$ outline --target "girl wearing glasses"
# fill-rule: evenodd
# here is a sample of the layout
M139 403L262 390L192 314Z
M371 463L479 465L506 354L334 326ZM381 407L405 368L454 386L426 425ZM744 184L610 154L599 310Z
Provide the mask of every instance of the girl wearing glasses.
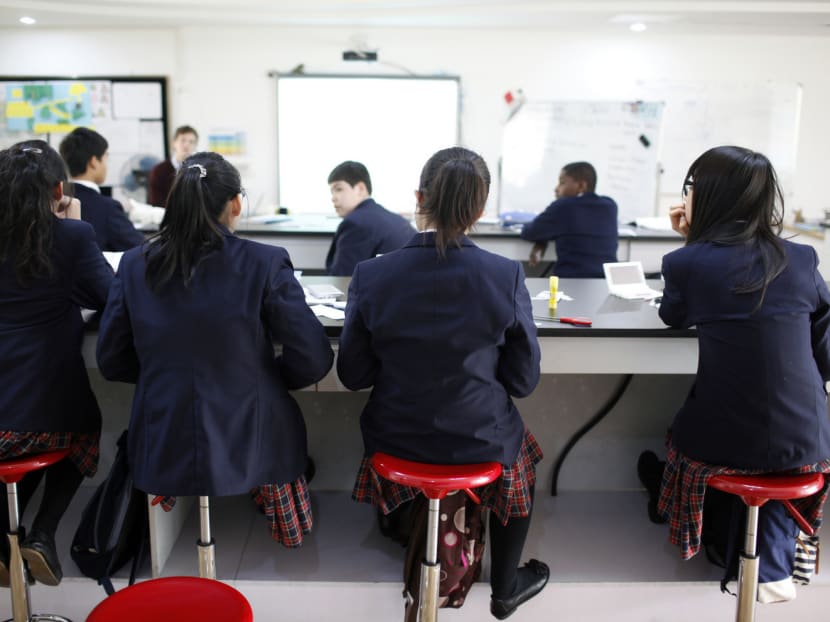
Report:
M196 153L183 163L175 178L159 233L143 246L124 254L101 321L97 355L102 374L108 379L136 383L128 437L129 460L137 488L151 494L209 496L234 495L250 491L270 522L273 537L286 546L298 546L311 527L311 512L304 472L307 466L306 429L300 409L288 391L305 387L321 379L332 366L333 354L323 328L308 306L286 250L237 238L232 232L243 208L239 172L217 153ZM282 354L275 356L273 342L282 344Z
M773 166L764 155L732 145L707 151L691 164L683 190L683 204L671 209L672 226L687 239L684 247L664 256L662 271L666 283L659 315L670 327L696 327L699 345L699 364L696 380L671 428L658 512L671 523L671 541L681 546L684 559L693 556L700 547L702 493L710 476L720 473L748 473L830 471L830 428L824 384L830 377L830 293L818 269L817 254L812 248L780 238L784 203ZM760 583L758 598L762 603L790 599L796 595L792 577L797 527L782 504L773 501L761 507L759 527ZM705 516L715 538L724 535L718 519L719 493L708 490ZM828 485L821 493L799 505L809 520L818 523ZM737 562L734 548L725 550L726 580L733 576ZM728 496L725 522L728 526L730 507L742 508L739 498Z

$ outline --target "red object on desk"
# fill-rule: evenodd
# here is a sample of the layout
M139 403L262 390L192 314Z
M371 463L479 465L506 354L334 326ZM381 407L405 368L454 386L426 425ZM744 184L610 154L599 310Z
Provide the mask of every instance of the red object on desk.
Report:
M592 326L592 319L585 317L556 317L550 319L563 323L570 324L578 326Z

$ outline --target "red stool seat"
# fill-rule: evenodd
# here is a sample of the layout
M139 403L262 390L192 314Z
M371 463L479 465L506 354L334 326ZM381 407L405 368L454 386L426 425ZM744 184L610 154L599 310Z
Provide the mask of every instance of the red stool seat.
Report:
M502 467L498 462L492 462L464 465L439 465L416 462L395 457L384 453L378 452L371 457L371 465L380 476L395 483L421 489L428 499L442 499L450 492L458 490L467 490L491 483L501 475Z
M244 596L234 588L218 581L196 577L168 577L141 582L118 591L97 605L87 618L87 622L146 622L154 620L174 620L178 622L201 622L208 620L227 622L253 622L253 615L250 605Z
M30 472L47 467L65 458L69 452L69 448L36 454L26 455L17 458L6 460L0 462L0 481L7 484L14 483L18 483L24 476Z

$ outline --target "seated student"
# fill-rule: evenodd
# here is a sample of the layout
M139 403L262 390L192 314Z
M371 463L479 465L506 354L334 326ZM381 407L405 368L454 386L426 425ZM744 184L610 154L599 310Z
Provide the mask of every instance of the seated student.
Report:
M359 262L399 248L409 241L415 231L404 218L385 209L371 198L372 188L369 173L363 164L347 160L334 168L328 178L332 199L336 212L343 220L338 227L326 258L326 273L335 276L351 276L355 266Z
M269 520L273 537L287 546L299 546L312 521L305 471L307 464L306 430L302 413L289 391L318 382L332 366L333 353L324 329L308 306L285 249L241 239L232 233L241 212L240 174L217 153L198 153L185 160L176 177L160 231L143 246L124 254L100 326L97 353L99 369L107 379L137 383L128 433L128 455L136 487L151 494L212 496L235 495L252 490L255 500ZM282 345L281 355L274 355L274 342Z
M158 163L149 172L148 203L154 206L166 207L168 196L176 174L182 162L195 152L198 141L198 135L195 129L187 125L179 127L175 130L173 140L171 144L172 154L170 158Z
M817 268L818 258L813 248L780 238L784 202L771 163L761 154L740 147L726 146L708 150L692 163L683 185L683 204L669 210L673 228L686 238L685 246L664 256L662 271L666 284L658 314L670 327L696 327L700 357L696 381L674 421L667 441L668 453L657 512L670 522L670 541L680 545L684 559L693 556L700 549L702 521L710 522L710 503L718 494L705 488L710 477L719 473L739 473L830 471L830 421L824 383L830 380L830 293ZM794 599L796 589L791 579L797 526L781 503L770 502L760 508L758 552L761 560L758 599L765 602ZM640 459L640 477L647 482L659 478L657 458L649 452ZM814 524L828 491L827 484L821 493L804 503L796 502ZM743 509L737 497L728 496L733 508ZM729 531L729 511L723 529ZM727 559L736 551L722 551ZM706 490L705 507L700 501Z
M361 417L365 454L352 497L379 506L388 514L418 492L372 476L368 458L377 451L420 462L461 464L497 461L505 466L501 479L479 490L483 505L490 508L492 613L501 620L511 614L518 606L541 591L550 575L547 565L534 559L517 570L529 526L535 480L535 465L543 456L534 438L527 429L511 398L528 396L540 378L540 351L521 264L479 249L465 234L482 215L490 185L489 171L481 156L458 146L435 153L425 165L421 174L416 221L420 231L401 249L357 265L352 278L337 363L338 376L351 391L374 387Z
M604 276L602 264L616 261L618 232L617 215L617 205L611 198L595 194L597 177L594 167L586 162L573 162L562 167L555 191L556 200L532 221L524 226L520 234L523 239L535 242L529 258L529 266L535 266L541 259L549 241L555 241L557 258L553 270L553 275L572 278L600 278Z
M56 528L84 477L93 477L97 469L101 414L90 386L80 347L83 331L80 307L102 310L113 278L112 271L96 245L93 228L80 220L80 204L62 192L68 175L59 154L42 140L20 142L0 152L0 388L0 461L63 448L71 450L67 458L47 468L30 473L17 484L20 517L41 480L45 478L45 490L37 512L20 550L34 579L42 583L55 586L61 581L62 571L55 545ZM0 505L0 585L9 586L8 510L6 494L1 494Z
M81 203L81 218L95 228L96 240L102 251L123 251L141 244L144 240L143 234L134 227L127 217L120 202L101 194L100 185L104 183L107 175L108 143L105 138L98 133L87 128L76 128L61 141L60 152L69 169L75 187L74 193Z

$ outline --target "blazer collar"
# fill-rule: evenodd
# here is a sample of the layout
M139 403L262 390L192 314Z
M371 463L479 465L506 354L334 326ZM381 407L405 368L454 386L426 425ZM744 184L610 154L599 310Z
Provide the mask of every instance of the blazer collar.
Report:
M417 232L404 247L435 247L435 232ZM476 244L465 235L462 235L457 239L462 247L476 247ZM451 242L448 246L448 250L456 247Z

